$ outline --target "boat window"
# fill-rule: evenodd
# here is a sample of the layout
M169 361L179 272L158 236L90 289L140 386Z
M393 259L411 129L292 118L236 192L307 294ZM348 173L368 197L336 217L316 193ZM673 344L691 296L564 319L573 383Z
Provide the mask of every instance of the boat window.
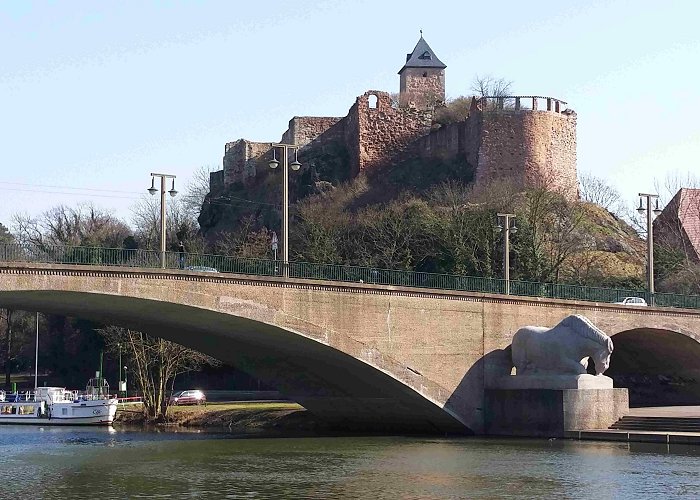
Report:
M67 408L62 408L62 415L67 415Z
M16 412L16 410L14 406L12 405L3 405L1 410L1 414L15 414Z
M22 405L18 407L18 414L21 415L33 415L35 411L34 409L35 409L34 405Z

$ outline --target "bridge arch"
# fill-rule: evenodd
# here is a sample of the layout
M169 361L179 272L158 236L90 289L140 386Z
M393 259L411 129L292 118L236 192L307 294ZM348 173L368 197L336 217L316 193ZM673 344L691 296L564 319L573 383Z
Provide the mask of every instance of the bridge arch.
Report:
M456 415L429 395L446 390L412 372L392 358L341 333L329 330L319 331L319 326L300 320L293 327L276 325L275 318L278 311L265 309L263 304L243 300L234 306L235 311L190 304L184 297L179 297L180 302L163 301L154 298L108 293L101 290L88 292L60 289L33 289L0 292L0 307L5 307L85 318L99 322L133 328L198 350L237 367L273 387L338 428L353 430L376 430L408 432L445 432L473 433Z
M612 335L614 346L610 367L606 374L615 380L615 387L628 387L631 406L665 406L700 405L700 336L677 325L666 324L665 328L656 326L631 328Z

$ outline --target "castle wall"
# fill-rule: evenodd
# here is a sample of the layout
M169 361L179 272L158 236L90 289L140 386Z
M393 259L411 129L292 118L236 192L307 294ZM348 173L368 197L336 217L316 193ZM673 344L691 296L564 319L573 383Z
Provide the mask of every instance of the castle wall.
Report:
M225 147L225 154L223 158L224 185L228 186L236 182L241 182L245 183L249 182L256 176L258 160L268 152L271 148L270 143L252 142L244 139L240 139L234 142L227 143Z
M572 112L567 114L550 111L516 110L500 110L481 113L480 140L476 176L476 186L484 186L493 181L507 180L519 186L544 187L549 190L558 191L570 199L578 199L578 187L576 173L576 115Z
M283 135L281 142L289 144L295 144L302 147L312 142L331 129L335 125L343 119L339 117L293 117L289 122L289 126Z
M347 145L351 155L351 162L356 163L359 173L388 163L392 159L402 154L412 142L430 131L432 120L432 111L422 110L411 108L393 108L389 92L369 91L358 97L348 114L348 118L352 123L348 126L346 136L349 140ZM357 139L352 135L357 128Z

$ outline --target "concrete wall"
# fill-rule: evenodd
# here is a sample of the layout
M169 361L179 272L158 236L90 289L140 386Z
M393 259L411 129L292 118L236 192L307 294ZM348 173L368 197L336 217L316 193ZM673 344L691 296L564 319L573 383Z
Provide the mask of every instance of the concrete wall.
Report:
M155 333L221 358L275 386L319 415L330 419L399 422L404 418L406 427L434 426L454 430L456 421L476 432L482 432L485 378L510 373L507 348L516 329L526 325L553 326L568 314L583 314L610 335L639 328L657 329L687 339L686 351L694 351L694 360L700 360L700 311L653 308L625 308L617 305L380 286L266 278L133 269L127 272L108 268L3 264L0 268L0 306L43 311L114 321ZM674 353L655 352L661 359Z

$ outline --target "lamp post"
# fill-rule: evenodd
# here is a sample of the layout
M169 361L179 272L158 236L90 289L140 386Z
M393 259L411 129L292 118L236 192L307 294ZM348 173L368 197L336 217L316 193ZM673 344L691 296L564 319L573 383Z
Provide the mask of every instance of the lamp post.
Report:
M280 162L276 158L276 148L282 149L283 183L283 204L282 227L282 248L283 278L289 278L289 269L288 264L289 260L288 229L288 210L289 206L288 195L288 167L295 171L300 170L301 164L298 160L298 145L280 143L278 144L272 143L273 153L273 157L269 162L269 168L276 169ZM294 162L288 163L289 151L290 149L294 151Z
M639 193L640 200L637 210L642 215L646 210L647 220L647 277L650 305L654 305L654 271L653 242L653 220L652 215L651 200L655 198L655 207L653 210L653 215L658 215L662 212L659 207L658 194ZM643 198L646 198L646 209L643 205Z
M128 397L127 380L127 366L123 366L124 372L124 397L126 398Z
M166 186L166 179L170 178L173 179L171 190L167 191L173 198L177 193L175 189L175 175L156 173L151 173L152 180L152 184L148 191L151 195L155 195L158 191L155 187L155 177L160 177L161 183L160 190L161 194L160 217L160 230L161 234L160 239L161 263L161 268L166 268L166 206L165 202Z
M511 231L514 235L517 231L515 224L511 225L510 220L515 218L516 214L498 213L499 223L497 227L500 232L505 230L504 237L504 269L505 291L506 296L510 294L510 265L509 254L510 250L509 239ZM504 219L503 225L501 225L500 218Z
M118 394L122 394L123 390L122 387L122 358L121 343L118 343L119 355L119 367L118 388Z

